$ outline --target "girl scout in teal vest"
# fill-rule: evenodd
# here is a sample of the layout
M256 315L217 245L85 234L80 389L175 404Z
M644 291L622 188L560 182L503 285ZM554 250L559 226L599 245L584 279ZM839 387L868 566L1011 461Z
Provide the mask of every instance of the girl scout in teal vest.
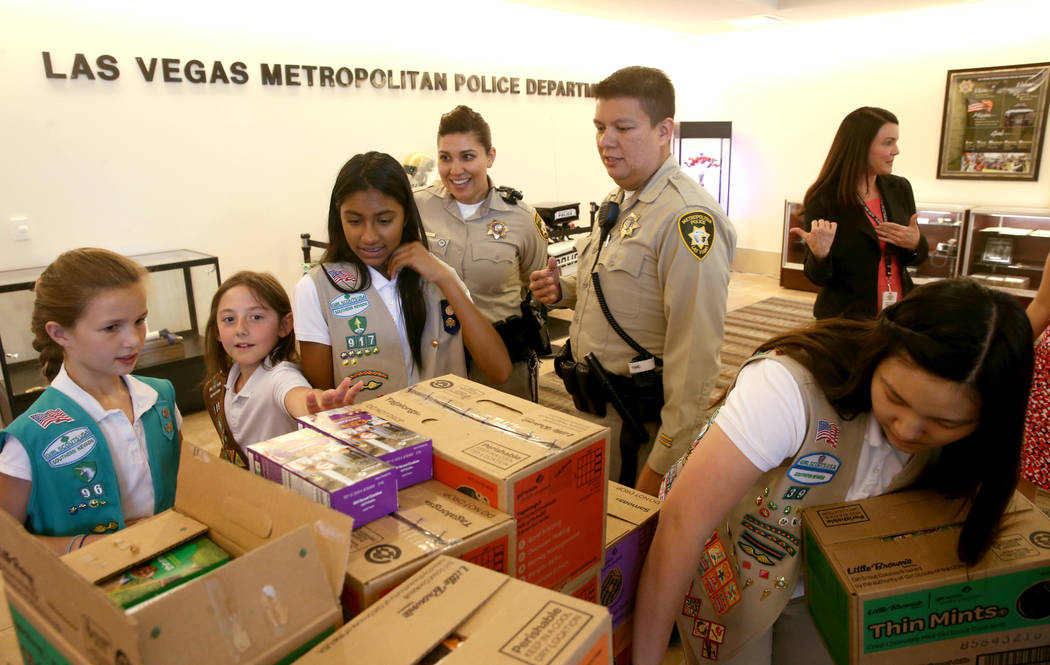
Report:
M497 383L505 382L511 374L510 358L500 336L472 302L455 272L428 251L427 242L408 179L399 162L387 154L371 152L354 156L340 169L331 194L328 223L329 244L318 267L304 277L296 288L294 325L301 352L303 374L315 388L330 389L342 376L366 382L358 401L404 388L417 381L452 372L465 376L464 347L484 374ZM373 273L396 283L398 306L388 308L373 286Z
M180 444L179 417L170 381L130 376L145 341L147 311L144 268L129 259L106 250L85 248L62 253L37 279L31 327L45 374L51 384L26 411L0 433L0 506L61 554L173 505Z
M1010 295L984 288L972 280L945 280L920 287L872 321L827 320L770 340L758 348L768 356L750 361L747 367L771 363L785 366L802 401L791 409L789 385L767 400L768 386L738 379L723 410L697 439L694 449L668 473L660 523L639 583L633 635L633 664L659 664L674 620L682 633L687 663L830 663L812 623L793 594L802 556L800 509L808 505L849 500L894 491L914 482L971 498L971 506L960 533L956 555L967 565L975 564L989 548L1016 483L1026 402L1032 373L1032 330L1023 311ZM786 448L774 444L779 432L798 432ZM773 401L757 414L755 402ZM776 423L761 422L782 415Z

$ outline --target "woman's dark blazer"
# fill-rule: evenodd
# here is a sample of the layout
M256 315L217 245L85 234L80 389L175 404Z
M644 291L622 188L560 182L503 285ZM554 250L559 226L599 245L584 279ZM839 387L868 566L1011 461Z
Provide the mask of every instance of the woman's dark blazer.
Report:
M878 315L877 273L881 254L873 226L859 204L854 208L843 208L834 202L828 191L816 195L804 208L804 229L809 232L813 220L824 219L838 224L829 256L822 260L817 260L807 248L804 273L813 283L821 288L814 305L814 316L819 319L840 316L855 318L872 318ZM916 209L912 188L906 178L890 175L879 175L876 182L890 222L907 225ZM904 295L914 287L911 278L904 266L921 264L928 256L928 241L920 233L920 242L915 252L889 245L894 260L902 264L901 273Z

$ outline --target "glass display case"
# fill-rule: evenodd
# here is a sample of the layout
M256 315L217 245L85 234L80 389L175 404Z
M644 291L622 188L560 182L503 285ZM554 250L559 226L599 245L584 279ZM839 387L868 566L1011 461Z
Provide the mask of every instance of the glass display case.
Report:
M1043 267L1050 249L1050 209L1009 209L975 208L970 211L967 245L963 273L988 285L1009 292L1025 301L1034 297L1043 277Z
M791 228L803 228L802 206L801 202L785 201L782 246L782 257L780 273L780 287L815 292L819 291L819 287L810 282L804 273L804 264L806 253L806 245L804 240L790 233Z
M920 284L939 279L954 277L960 275L961 265L959 258L962 254L964 241L966 237L965 230L968 210L965 206L930 203L917 203L917 220L920 231L926 239L929 247L928 258L918 266L907 267L915 284Z
M220 283L218 258L188 249L130 256L149 271L147 286L149 341L140 356L134 374L168 379L174 384L178 406L184 413L204 408L200 385L204 378L203 333L207 321L211 299ZM3 396L0 413L5 423L25 410L46 386L37 353L33 348L30 322L33 305L32 287L44 266L0 271L0 366L2 370ZM156 331L165 331L167 335L158 335Z
M732 123L727 121L715 122L679 122L675 128L675 139L672 145L673 153L684 172L697 180L719 203L725 212L729 214L729 186L731 159Z

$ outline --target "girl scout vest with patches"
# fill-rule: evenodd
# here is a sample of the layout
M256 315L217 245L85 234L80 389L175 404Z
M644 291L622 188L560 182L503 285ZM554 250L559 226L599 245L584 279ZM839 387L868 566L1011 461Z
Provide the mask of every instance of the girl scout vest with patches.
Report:
M15 436L24 446L31 464L32 488L27 511L26 529L33 533L46 536L65 536L87 533L103 533L125 528L119 485L109 446L94 419L73 400L60 391L48 387L29 409L0 433L0 448L8 434ZM174 414L175 402L174 390L170 382L160 379L135 376L158 392L157 402L141 416L155 498L154 513L171 508L174 502L180 446Z
M802 538L801 515L803 508L842 501L852 484L862 450L870 413L845 421L828 402L812 375L799 363L786 356L768 353L753 357L748 363L760 358L776 360L787 368L800 388L809 426L798 453L779 467L766 472L746 494L704 545L701 557L676 621L684 643L699 658L714 661L730 658L751 639L766 631L778 618L795 590L802 564ZM916 454L893 480L887 492L898 490L914 482L929 461L929 455ZM688 458L688 454L670 470L665 481L668 489ZM693 445L699 444L711 421Z
M355 266L349 263L331 263L315 266L309 273L319 296L321 309L329 330L335 385L348 376L353 382L362 381L364 385L361 399L402 389L408 385L405 363L400 340L393 316L387 309L374 285L363 291L354 291L360 277ZM424 280L426 319L421 339L422 368L419 373L420 380L451 373L466 377L466 363L459 321L438 287Z

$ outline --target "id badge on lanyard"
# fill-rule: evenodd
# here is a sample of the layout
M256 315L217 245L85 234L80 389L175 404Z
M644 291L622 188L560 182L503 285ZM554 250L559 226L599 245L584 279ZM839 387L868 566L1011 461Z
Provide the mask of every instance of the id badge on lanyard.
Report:
M880 305L880 310L888 307L896 303L899 299L899 293L891 289L892 279L892 255L887 247L882 251L885 271L886 290L881 292ZM880 221L868 207L862 198L861 203L867 215L876 226L881 225ZM882 218L884 221L887 216L885 204L880 198Z

